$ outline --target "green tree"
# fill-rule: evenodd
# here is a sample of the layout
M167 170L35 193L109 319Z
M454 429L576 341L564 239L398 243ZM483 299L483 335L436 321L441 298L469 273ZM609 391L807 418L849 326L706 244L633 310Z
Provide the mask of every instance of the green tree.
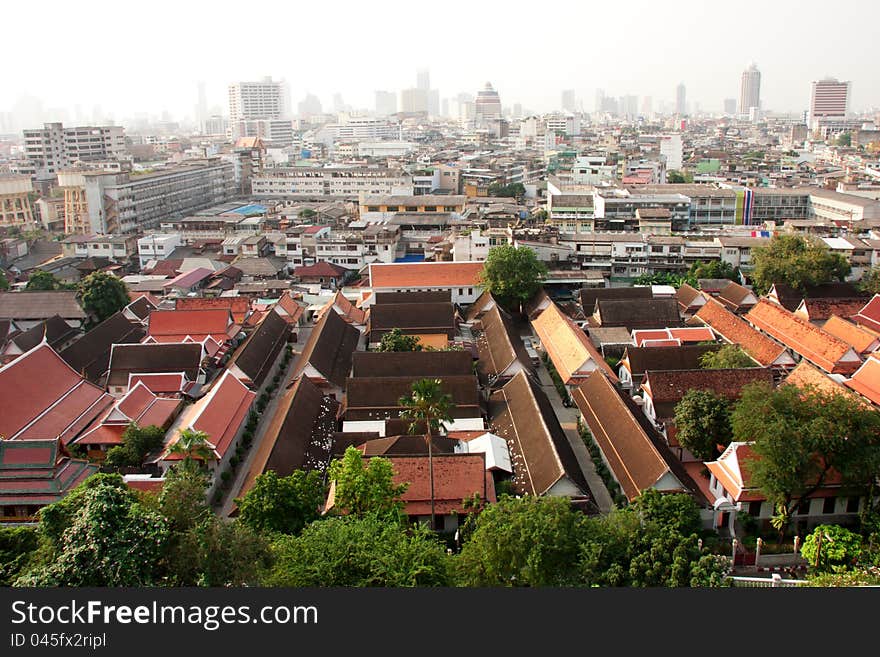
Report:
M837 146L842 147L850 147L852 144L852 136L850 132L842 132L837 138L835 142Z
M409 428L411 433L417 432L420 426L425 426L425 439L428 449L431 504L431 529L436 529L435 512L432 437L433 432L439 432L443 422L452 422L451 410L454 406L451 395L442 392L442 381L438 379L421 379L412 383L410 395L401 397L398 403L405 409L400 414L400 418L413 420Z
M541 288L547 273L546 265L539 261L535 252L528 248L517 248L512 245L500 245L490 249L481 273L481 283L485 290L489 291L502 306L513 311L520 311L523 304L533 297Z
M722 450L731 442L732 436L730 403L726 398L709 390L692 389L687 391L675 408L676 440L700 460L707 461L713 460L720 454L719 445Z
M633 502L630 509L639 516L643 525L669 530L685 536L699 533L701 529L701 524L699 508L691 496L684 494L668 494L662 493L655 489L645 489Z
M30 526L18 526L6 527L0 526L0 587L11 586L20 573L28 568L35 555L38 545L38 535L36 529Z
M149 586L158 583L161 562L168 536L167 522L161 515L144 509L130 490L123 490L115 485L101 483L86 488L78 498L78 507L57 542L55 555L51 562L42 565L17 580L16 585L33 586Z
M736 269L729 263L721 260L711 260L706 262L698 261L692 264L688 272L688 277L696 280L703 279L728 279L734 281L739 281Z
M25 290L33 291L54 291L62 288L62 283L54 274L38 269L30 274Z
M126 284L119 278L107 272L96 271L88 275L79 284L79 294L84 310L97 318L97 322L102 322L129 304L130 300Z
M0 270L0 291L6 291L10 289L10 284L4 271Z
M162 447L164 443L165 431L160 427L153 425L141 427L132 421L122 435L122 444L111 448L107 453L105 464L111 467L140 467L149 453Z
M403 508L401 497L407 488L407 484L393 484L393 468L390 460L379 457L371 457L365 466L362 453L357 448L349 446L341 459L335 459L331 462L328 472L328 479L335 482L335 492L334 505L338 512L361 516L372 513L384 516L398 518Z
M203 431L188 428L181 431L177 441L170 446L169 453L182 456L184 465L188 466L193 460L199 460L203 462L207 462L215 457L214 449L209 441L209 436Z
M681 184L687 182L685 175L681 172L677 170L669 170L666 174L666 182L670 184Z
M299 469L286 477L279 477L275 471L270 470L257 477L252 488L241 498L235 500L241 522L259 532L274 532L286 534L299 534L306 525L320 517L320 511L325 499L325 488L320 474L316 471L305 472Z
M783 283L800 290L804 290L806 286L845 280L852 269L843 255L830 251L825 244L818 239L795 234L775 233L768 245L754 248L752 254L753 269L751 273L756 291L761 294L766 293L774 283Z
M789 521L794 510L806 502L811 494L825 485L834 471L841 475L845 484L864 488L873 485L880 460L880 414L851 397L819 390L811 386L800 387L789 385L773 388L767 383L755 383L745 387L731 415L734 440L752 441L751 449L755 456L749 463L753 482L776 507L774 526L782 532Z
M880 294L880 266L871 269L864 273L858 285L859 289L865 293L874 294Z
M728 344L715 351L711 351L702 355L699 360L701 369L733 369L758 367L758 365L742 348L735 344Z
M805 538L801 551L802 557L818 572L826 572L840 568L848 568L857 564L862 551L862 537L858 534L840 526L824 524L818 526Z
M403 334L400 328L393 328L382 336L377 351L382 352L422 351L423 349L418 336Z
M697 286L697 281L689 276L684 276L668 272L659 272L652 274L643 274L635 278L633 282L634 285L669 285L677 289L681 287L685 282L693 286Z
M452 583L450 575L450 557L431 531L421 526L408 528L372 515L364 517L336 517L311 523L297 536L287 535L278 538L272 545L274 565L263 581L263 585L289 587L329 587L333 586L356 587L416 587L447 586Z
M824 588L835 587L880 586L880 569L873 567L867 568L859 568L841 571L837 570L830 573L811 574L807 579L807 586Z
M522 198L526 192L525 186L521 183L513 183L505 185L500 183L490 183L487 190L489 197L509 197Z
M303 219L308 219L316 216L317 212L309 208L305 208L300 210L298 216Z
M487 506L476 519L473 532L463 547L456 563L457 581L464 586L570 586L579 582L578 558L584 533L585 516L572 508L568 498L526 496L522 498L502 496L497 503Z
M167 473L157 503L159 512L167 519L172 532L183 533L203 523L212 513L207 498L207 490L210 483L207 473L193 465L185 466L181 463L172 467Z

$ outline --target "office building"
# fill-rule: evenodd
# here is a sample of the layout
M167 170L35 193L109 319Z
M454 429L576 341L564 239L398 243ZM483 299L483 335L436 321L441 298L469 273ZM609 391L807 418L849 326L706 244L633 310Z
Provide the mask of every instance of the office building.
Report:
M429 95L428 90L413 88L401 90L400 97L400 111L406 113L428 113Z
M303 195L310 196L340 196L356 198L361 194L378 195L400 194L413 195L413 177L400 170L381 168L353 167L320 167L295 166L267 168L260 176L255 176L252 181L253 194L257 196L270 197L279 197Z
M398 111L397 104L397 94L398 93L378 90L375 93L375 111L378 116L382 117L394 114Z
M666 158L666 164L667 170L678 170L682 169L683 155L682 135L678 133L670 134L662 135L660 139L660 155Z
M760 95L761 75L754 62L743 72L741 82L741 88L739 104L739 115L749 115L753 108L760 108Z
M834 78L827 78L812 82L809 114L809 125L812 130L818 130L821 122L828 119L839 120L844 119L849 108L849 97L852 84L848 81L839 81Z
M61 170L80 162L125 159L126 153L124 129L120 126L82 126L66 128L60 123L45 123L43 129L27 129L23 131L25 155L33 167L37 179L51 179Z
M273 81L269 76L260 81L250 82L237 82L229 86L229 106L230 122L234 129L240 121L246 120L275 119L290 119L290 107L289 96L286 83L282 81Z
M561 99L562 107L563 111L570 112L576 112L576 102L575 91L571 89L567 90L563 90Z
M686 96L686 88L684 83L680 83L676 88L675 113L679 115L683 115L687 113Z
M490 119L502 117L502 108L498 92L492 87L491 83L487 82L483 90L479 90L475 103L475 118L478 126L485 124Z

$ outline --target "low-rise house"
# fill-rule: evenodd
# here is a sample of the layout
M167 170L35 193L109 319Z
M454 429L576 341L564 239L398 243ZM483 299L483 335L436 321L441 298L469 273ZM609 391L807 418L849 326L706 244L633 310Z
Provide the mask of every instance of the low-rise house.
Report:
M680 326L682 322L676 299L667 298L659 299L650 299L625 300L617 299L597 299L595 310L588 320L592 326L610 327L615 326L625 327L630 330Z
M98 471L98 466L83 459L72 458L59 438L33 438L31 439L0 440L0 525L11 523L32 523L36 521L37 512L45 506L59 501L87 478Z
M341 291L337 291L333 296L318 313L318 317L323 313L331 310L337 313L347 322L359 328L359 330L365 330L367 319L367 312L362 309L355 306Z
M595 512L595 501L569 441L558 420L546 394L532 382L524 372L520 372L501 388L493 392L489 397L490 431L508 442L514 473L511 480L517 495L560 496L568 497L588 510Z
M591 288L582 288L580 291L580 303L585 316L589 316L594 313L597 300L607 300L612 299L616 300L653 299L652 291L650 286L636 286L631 287Z
M727 308L733 312L739 314L745 313L758 303L758 296L750 289L732 281L730 281L714 296Z
M0 345L0 364L6 363L25 353L44 341L58 353L75 341L81 334L80 330L72 327L59 316L55 315L31 328L16 335L8 340L5 345Z
M40 291L0 292L0 320L13 320L20 330L25 331L57 315L74 328L80 328L87 318L87 314L80 305L76 297L77 292L70 290L61 290L57 291Z
M675 298L678 303L680 313L686 317L689 317L699 310L706 301L705 295L701 291L685 283L680 286L675 295Z
M161 343L169 343L190 341L201 342L210 337L218 344L222 345L236 337L240 330L240 326L234 322L231 312L228 308L219 308L215 309L185 310L156 310L150 314L147 323L147 334L145 341Z
M872 402L875 406L880 406L880 357L872 353L850 379L844 381L844 384Z
M690 345L627 347L618 365L618 374L621 387L630 390L634 395L638 391L646 372L650 370L690 370L699 369L701 359L705 354L717 351L723 345L717 344L694 344Z
M115 344L111 346L106 389L113 396L120 397L128 391L132 375L151 374L183 374L188 382L204 383L206 374L202 366L205 355L202 345L197 343L148 343L146 344Z
M709 341L713 341L717 338L710 327L678 327L676 328L632 330L631 343L639 347L677 346L691 344L697 344Z
M129 321L145 324L148 316L154 310L159 307L159 300L154 298L149 293L138 293L130 292L129 294L133 301L120 311Z
M874 332L880 334L880 294L875 294L860 310L850 318L859 326Z
M325 312L313 328L297 362L293 377L303 375L307 377L327 394L340 400L352 367L352 356L359 346L361 334L356 328L346 322L335 312Z
M829 301L861 299L867 301L867 295L859 291L853 283L833 282L814 286L808 285L801 291L782 283L776 283L772 285L766 296L768 300L779 305L792 312L796 311L804 299L816 300L821 299Z
M754 326L783 344L796 354L806 359L829 373L851 374L861 365L861 359L850 345L795 315L783 307L762 298L744 317Z
M514 326L511 317L496 304L483 314L480 321L481 331L476 341L479 356L478 369L481 381L486 382L493 386L502 385L520 371L532 372L533 368L530 357L526 350L524 343Z
M119 311L90 330L59 353L68 365L83 376L99 386L104 386L109 365L111 348L115 344L133 344L140 343L147 333L140 321L132 321L123 311Z
M368 343L372 346L378 346L383 336L397 327L403 334L419 337L421 342L433 346L439 344L442 348L455 338L457 327L454 307L450 302L416 304L410 303L393 304L377 303L371 306L367 322Z
M234 353L227 366L237 378L256 389L261 388L290 338L291 326L278 312L272 310L267 313L260 323Z
M483 292L480 276L483 266L482 262L424 262L420 263L370 263L369 268L370 284L374 293L387 292L422 291L441 290L450 292L453 304L462 305L473 303Z
M747 322L728 310L720 302L710 298L707 302L689 322L693 325L702 325L710 327L715 333L729 343L737 345L759 365L780 370L791 369L796 363L785 347L755 329Z
M804 298L794 312L795 315L820 327L832 316L848 317L858 313L865 303L864 296L850 299L835 298L831 299L820 298L816 299Z
M164 294L170 296L186 296L192 294L196 294L206 286L210 278L214 274L214 270L206 268L200 267L191 270L185 271L170 280L163 282L161 286Z
M311 265L301 266L294 268L294 277L302 283L311 284L320 284L323 288L335 290L343 285L344 281L349 274L349 270L339 265L323 260Z

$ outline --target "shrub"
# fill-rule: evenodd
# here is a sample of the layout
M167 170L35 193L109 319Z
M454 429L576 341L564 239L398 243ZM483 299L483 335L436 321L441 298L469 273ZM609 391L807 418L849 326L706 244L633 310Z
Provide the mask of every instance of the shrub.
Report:
M226 483L230 481L232 476L231 472L228 470L224 470L221 474L221 481L225 483Z

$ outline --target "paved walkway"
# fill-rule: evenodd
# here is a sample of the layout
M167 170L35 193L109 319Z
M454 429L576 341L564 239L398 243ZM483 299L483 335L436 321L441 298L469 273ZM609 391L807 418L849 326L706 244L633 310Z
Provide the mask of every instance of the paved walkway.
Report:
M538 377L543 388L570 443L590 488L597 505L602 513L609 513L613 507L613 501L602 479L596 471L592 458L577 430L577 421L579 413L577 409L565 407L545 366L542 362L537 369Z

